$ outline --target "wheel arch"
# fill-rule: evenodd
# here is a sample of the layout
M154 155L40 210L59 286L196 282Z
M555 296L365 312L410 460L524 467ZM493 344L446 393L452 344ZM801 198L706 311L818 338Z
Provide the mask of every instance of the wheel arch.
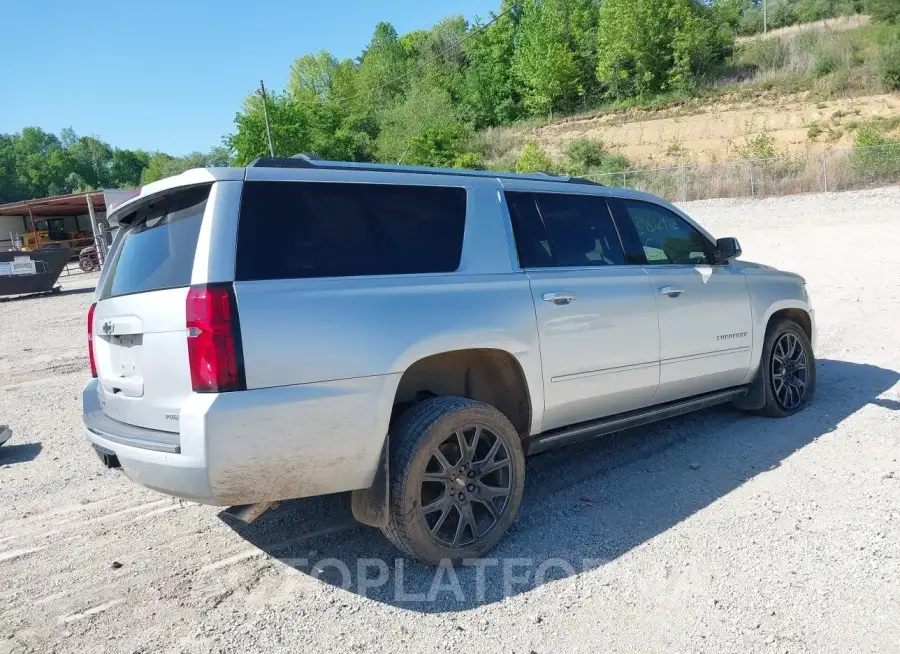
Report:
M420 358L407 367L399 381L393 403L392 421L407 408L423 397L436 396L459 396L484 402L496 408L508 418L521 437L527 436L531 431L534 415L533 398L523 365L515 355L505 349L495 348L467 348L436 353Z
M798 298L788 298L773 302L763 309L755 312L755 316L762 316L762 320L754 320L754 338L752 359L754 364L748 379L754 375L762 353L762 347L769 330L776 319L787 318L797 322L803 328L815 350L816 338L816 328L813 310L808 303Z
M543 408L542 386L530 384L523 361L508 349L500 347L454 349L425 354L404 365L403 370L390 396L383 398L383 409L390 407L390 418L383 431L387 434L375 476L370 487L351 491L351 507L353 515L359 521L370 526L385 527L388 517L390 426L407 409L423 398L440 395L466 397L492 405L507 417L521 437L531 434Z
M793 307L789 307L773 311L769 316L766 325L766 335L777 320L784 319L788 319L796 323L802 328L811 344L814 338L812 319L809 312L805 308Z
M758 343L758 349L754 357L755 365L751 376L748 380L749 384L748 393L745 397L735 403L740 409L755 410L761 409L765 401L765 380L761 372L764 367L761 360L764 350L763 345L773 325L782 319L788 319L798 324L806 334L812 344L814 344L815 326L810 307L797 302L783 301L772 307L767 314Z

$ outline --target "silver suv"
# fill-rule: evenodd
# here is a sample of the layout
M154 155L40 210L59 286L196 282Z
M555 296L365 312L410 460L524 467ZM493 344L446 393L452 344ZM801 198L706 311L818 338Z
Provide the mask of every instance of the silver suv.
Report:
M147 186L109 216L121 228L101 277L87 320L93 378L82 393L86 436L105 463L147 487L201 503L239 506L250 519L278 500L349 491L355 518L380 528L401 550L428 563L482 556L503 536L517 512L523 493L525 455L726 402L776 418L793 414L812 400L815 383L813 311L801 276L736 260L742 251L734 237L716 240L681 211L658 197L572 178L339 163L300 158L263 158L244 168L194 170Z

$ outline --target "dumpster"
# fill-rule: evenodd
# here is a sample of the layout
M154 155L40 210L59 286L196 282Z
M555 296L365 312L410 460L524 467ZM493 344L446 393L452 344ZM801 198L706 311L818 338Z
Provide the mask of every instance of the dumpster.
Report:
M51 248L31 252L21 251L0 252L0 296L49 292L55 290L59 276L73 254L72 250L65 248Z

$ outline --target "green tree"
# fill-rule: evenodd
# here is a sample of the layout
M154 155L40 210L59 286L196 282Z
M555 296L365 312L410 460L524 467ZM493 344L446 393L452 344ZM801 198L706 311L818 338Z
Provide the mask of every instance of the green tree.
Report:
M580 138L570 141L567 145L565 151L567 163L565 170L570 174L576 176L587 174L611 172L618 172L629 168L629 162L624 156L611 153L602 141L585 138Z
M754 0L713 0L711 4L711 15L712 19L716 24L726 26L733 32L738 32L744 13L756 7Z
M468 61L464 74L462 94L460 100L460 113L463 118L477 127L497 125L513 121L521 115L521 101L518 82L512 73L512 62L515 49L515 37L521 10L514 0L503 0L500 15L491 14L492 23L486 26L476 23L473 29L479 30L467 40L464 46Z
M458 119L448 92L437 88L416 85L408 93L403 102L382 112L381 129L377 139L377 153L379 160L386 162L446 167L452 166L460 155L465 154L465 146L471 134L470 129Z
M463 45L468 33L468 26L463 16L454 16L440 21L430 30L417 30L400 38L409 65L415 68L415 83L436 87L448 92L456 105L463 92L464 72L468 64L468 57Z
M142 185L157 181L164 178L182 171L178 170L175 157L164 153L154 153L149 158L147 167L143 170L140 181Z
M359 72L350 60L340 62L327 51L323 51L314 56L308 55L297 60L292 67L288 85L288 96L297 106L286 116L289 120L296 113L302 112L308 127L308 150L320 157L339 160L367 160L371 158L372 140L377 131L374 114L365 95L359 88Z
M212 149L208 152L194 152L181 157L176 157L163 153L155 153L150 156L147 167L143 171L141 179L141 185L150 183L170 176L177 175L190 169L230 165L230 152L226 147L220 146Z
M379 130L374 107L362 91L359 69L352 60L344 59L333 74L331 93L328 100L338 121L331 137L332 150L323 155L334 159L353 161L368 161L373 159L373 142Z
M15 184L23 198L38 197L67 193L72 189L66 180L74 172L75 162L67 150L62 145L58 137L37 127L25 127L21 133L12 137L12 149L15 160Z
M268 96L268 107L273 143L276 155L287 156L312 151L311 117L311 105L294 99L285 94L273 94ZM242 109L235 117L236 132L225 139L225 144L233 151L235 164L242 166L259 157L269 156L269 151L262 98L255 93L247 98Z
M516 172L521 173L544 172L551 172L553 167L551 158L541 149L537 142L533 140L529 140L525 144L516 162Z
M146 151L137 150L115 149L112 153L112 159L110 169L110 179L112 187L135 187L140 185L141 175L149 162L150 156Z
M334 78L341 64L329 51L323 50L314 55L305 55L295 60L290 69L287 89L289 94L295 98L312 96L324 100L328 98L332 90Z
M750 35L759 33L763 31L763 13L759 7L751 7L743 12L738 26L737 33L744 35Z
M882 80L886 88L895 91L900 91L900 31L897 31L880 45L879 57L878 62Z
M867 0L866 10L871 16L873 20L890 23L900 23L900 3L896 0Z
M16 157L13 144L13 137L7 134L0 134L0 203L4 203L21 199L16 172Z
M84 137L80 138L68 147L68 151L74 160L74 173L84 182L71 190L84 190L104 188L111 185L110 169L112 164L113 152L111 147L106 143L94 137Z
M393 26L386 22L380 22L376 27L373 37L360 59L359 78L359 87L361 92L372 107L384 107L404 92L409 82L407 75L409 71L407 54Z
M726 26L713 24L711 9L690 0L605 0L599 11L597 76L611 97L648 97L658 93L691 89L706 74L723 61L733 44L733 35Z
M524 0L523 13L516 38L515 49L512 62L514 74L524 87L523 99L526 107L535 115L552 115L554 108L569 106L583 90L579 78L579 68L575 53L570 44L569 32L570 24L565 9L567 3L563 0Z
M798 22L798 18L795 4L787 0L769 0L767 8L767 14L768 28L773 29L792 25Z

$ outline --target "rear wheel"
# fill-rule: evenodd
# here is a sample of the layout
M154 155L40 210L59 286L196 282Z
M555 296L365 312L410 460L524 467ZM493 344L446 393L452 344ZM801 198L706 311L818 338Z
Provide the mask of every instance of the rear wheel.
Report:
M761 410L762 414L773 417L785 417L801 410L810 403L814 395L816 380L815 360L809 339L804 330L796 323L784 318L772 325L768 331L764 346L760 374L764 374L765 384L765 404Z
M408 409L391 430L391 479L389 524L382 531L400 550L427 563L436 564L447 558L452 561L483 556L502 538L518 511L524 487L524 458L519 436L507 418L492 406L466 398L437 396Z

